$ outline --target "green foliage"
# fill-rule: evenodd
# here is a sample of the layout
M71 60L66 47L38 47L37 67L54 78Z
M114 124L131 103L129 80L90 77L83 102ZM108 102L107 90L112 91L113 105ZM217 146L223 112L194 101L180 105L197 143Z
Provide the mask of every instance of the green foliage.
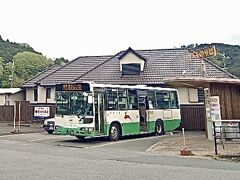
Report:
M4 41L0 35L0 57L2 57L4 62L5 63L12 62L12 60L13 56L14 56L19 52L27 51L30 52L39 53L35 51L34 50L34 49L27 44L25 43L26 44L21 44L13 42L11 42L8 40Z
M1 80L1 76L3 75L3 60L0 56L0 78Z
M0 75L0 87L10 87L9 79L11 75L12 70L11 72L12 64L10 63L5 64L1 65L3 66L3 73L4 74Z
M14 65L14 85L17 86L21 84L23 82L34 76L38 73L53 65L53 61L39 54L34 53L30 52L24 52L20 53L17 53L13 58L15 64Z
M69 61L66 59L62 57L58 58L57 57L54 61L54 64L60 65L64 65L68 63Z
M183 45L182 48L188 48L194 50L202 49L213 45L216 47L217 55L216 57L212 57L208 59L215 64L231 73L236 76L240 77L240 46L238 45L232 45L220 43L212 43L210 44L192 44L187 46Z
M8 40L4 41L0 35L0 88L3 87L10 87L11 85L11 81L13 81L13 87L17 87L25 81L46 69L50 66L54 64L58 64L61 65L68 62L68 60L61 57L62 58L58 58L53 62L52 60L45 57L40 53L35 51L29 44L25 43L19 43L11 42ZM13 67L13 61L15 62Z

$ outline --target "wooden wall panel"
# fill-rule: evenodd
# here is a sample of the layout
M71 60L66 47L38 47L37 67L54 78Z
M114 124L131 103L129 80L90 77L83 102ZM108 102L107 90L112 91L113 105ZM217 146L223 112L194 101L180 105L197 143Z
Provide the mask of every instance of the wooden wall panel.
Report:
M0 105L0 122L13 122L14 116L14 106L10 105L11 106L4 105Z
M221 113L222 119L240 119L240 86L236 85L227 84L223 84L211 83L210 86L210 90L211 96L218 96L220 97Z
M182 119L181 127L183 127L187 130L204 130L205 128L205 110L204 105L181 105L181 121Z

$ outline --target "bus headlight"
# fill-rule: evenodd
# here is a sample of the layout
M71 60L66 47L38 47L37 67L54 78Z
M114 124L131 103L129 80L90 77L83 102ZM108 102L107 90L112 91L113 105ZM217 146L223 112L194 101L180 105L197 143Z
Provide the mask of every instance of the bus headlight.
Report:
M88 128L88 131L92 131L90 132L94 131L94 128Z
M79 131L85 131L85 128L83 127L79 129L81 130Z

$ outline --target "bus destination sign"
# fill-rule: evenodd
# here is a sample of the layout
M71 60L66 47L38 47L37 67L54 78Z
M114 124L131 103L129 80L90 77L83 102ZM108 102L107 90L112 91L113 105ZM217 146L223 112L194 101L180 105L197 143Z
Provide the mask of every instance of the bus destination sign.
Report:
M82 85L80 84L63 84L63 91L81 91L82 89Z
M89 83L72 83L74 84L69 83L71 84L57 84L56 87L56 91L86 91L86 92L90 91L90 87Z

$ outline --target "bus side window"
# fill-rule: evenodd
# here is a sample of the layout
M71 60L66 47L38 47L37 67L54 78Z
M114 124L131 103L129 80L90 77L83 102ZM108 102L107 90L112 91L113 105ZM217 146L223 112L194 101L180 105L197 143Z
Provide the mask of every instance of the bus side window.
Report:
M147 99L148 97L148 105L149 109L155 109L156 107L155 92L153 91L149 91L148 94Z
M118 103L119 109L128 109L127 94L127 93L126 89L118 89Z
M170 96L169 92L165 91L160 91L162 92L156 92L157 106L157 108L162 109L166 109L170 108Z
M107 92L107 109L110 110L116 110L118 109L117 98L117 90L115 89L108 89Z
M130 90L129 88L128 93L129 110L130 109L137 110L138 108L137 92L136 90Z
M171 91L170 94L171 109L172 108L179 108L178 100L177 96L177 92L175 91Z

